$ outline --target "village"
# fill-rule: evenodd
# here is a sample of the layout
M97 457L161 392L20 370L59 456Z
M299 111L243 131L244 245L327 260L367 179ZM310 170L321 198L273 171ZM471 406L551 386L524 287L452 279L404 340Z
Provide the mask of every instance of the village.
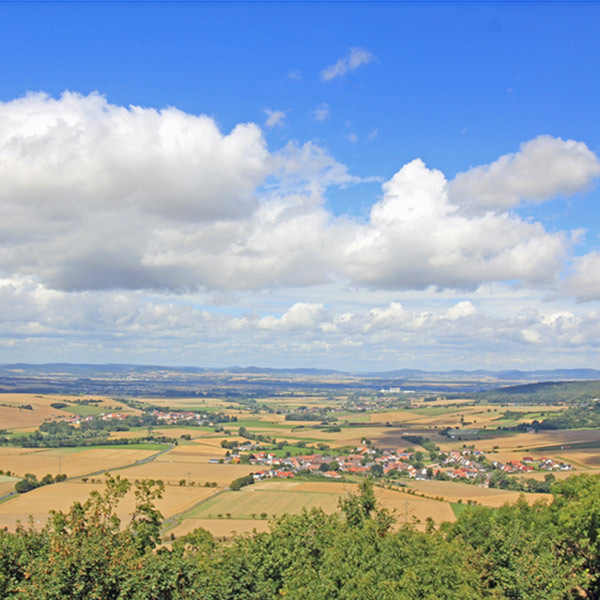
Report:
M215 426L214 416L207 414L189 411L170 411L166 412L155 410L150 413L157 423L164 425L172 425L183 424L188 425L192 424L200 426ZM101 413L98 415L76 416L63 418L63 421L74 425L78 425L98 419L105 421L125 422L132 415L115 411L110 413Z
M536 458L525 456L520 460L511 460L504 463L496 460L489 460L482 451L472 448L458 451L430 453L430 460L426 461L426 453L419 451L400 451L393 449L377 449L366 446L357 446L349 456L315 454L281 457L267 450L259 450L259 445L249 441L240 445L235 451L224 458L213 458L208 461L213 464L237 464L245 462L265 468L252 474L255 481L271 478L292 478L297 475L318 474L329 479L340 479L347 475L357 475L396 478L405 477L418 480L441 479L459 480L476 482L484 486L488 486L493 473L498 472L510 475L525 474L537 471L555 472L572 470L572 465L546 457Z

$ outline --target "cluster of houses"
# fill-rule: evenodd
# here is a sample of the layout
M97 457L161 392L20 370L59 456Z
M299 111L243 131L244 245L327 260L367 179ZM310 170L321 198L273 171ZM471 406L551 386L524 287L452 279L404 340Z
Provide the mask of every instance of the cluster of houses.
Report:
M73 425L79 425L84 422L88 422L94 419L94 415L90 415L85 417L81 416L66 417L62 419L58 419L62 422L66 422Z
M204 425L213 426L214 424L211 420L209 414L203 414L187 411L175 411L163 412L155 410L151 413L156 419L166 425L171 425L178 424L182 422L188 422L193 421L200 425Z
M61 420L68 423L78 425L85 422L89 422L95 419L100 419L104 421L123 421L130 415L122 413L115 413L102 413L98 415L79 416L67 417Z
M155 410L151 413L160 424L169 425L179 424L184 422L189 424L191 422L197 425L201 425L214 426L215 424L210 415L197 413L188 411L174 411L164 412ZM106 421L125 421L131 414L115 412L109 413L102 413L98 415L78 416L68 417L63 420L69 423L78 425L84 422L89 422L96 418Z
M391 475L395 472L417 479L430 479L442 475L452 479L473 480L477 479L485 485L495 470L513 474L531 472L539 469L551 471L572 469L571 465L548 458L539 458L523 457L522 461L514 460L504 463L497 461L487 462L484 452L474 449L466 449L461 451L439 452L435 463L424 466L416 460L415 452L392 450L377 451L372 448L359 446L348 456L313 454L297 456L279 457L274 453L266 451L255 451L256 445L249 442L239 447L236 452L223 459L210 459L211 463L240 463L242 450L251 452L249 459L250 464L264 467L253 474L255 481L274 477L289 478L300 473L318 473L327 478L338 479L347 474L364 474L377 473L383 475Z
M504 463L499 461L483 462L486 458L484 453L475 449L469 449L461 451L440 452L440 465L432 465L434 476L438 473L441 467L453 467L443 472L452 479L482 479L485 484L493 471L499 471L509 474L529 473L538 470L556 471L561 470L571 470L572 466L568 463L558 462L546 457L539 458L525 457L521 460L510 460Z

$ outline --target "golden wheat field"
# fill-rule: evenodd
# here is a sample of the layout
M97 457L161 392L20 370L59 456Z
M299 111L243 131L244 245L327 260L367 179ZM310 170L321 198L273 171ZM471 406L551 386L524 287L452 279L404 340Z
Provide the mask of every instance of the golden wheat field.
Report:
M522 417L565 408L560 406L525 407L473 404L471 400L425 402L413 401L410 409L347 413L340 417L341 431L327 431L310 421L286 421L285 414L253 414L228 400L200 397L148 399L149 404L176 409L210 409L236 416L239 422L222 423L226 432L205 428L154 426L151 433L177 439L180 444L143 465L136 462L157 455L157 450L122 447L96 448L28 449L0 445L0 469L19 475L32 472L39 477L60 472L77 479L36 489L0 504L0 526L12 527L32 513L35 523L44 523L48 509L66 510L74 500L84 501L91 490L102 490L103 470L112 469L131 480L147 478L164 480L166 487L165 495L158 505L166 518L185 513L169 532L179 536L200 526L220 537L268 528L268 521L259 517L264 512L270 517L317 507L331 513L339 510L339 499L358 490L357 485L326 481L270 480L248 486L237 492L225 490L233 480L264 468L256 465L213 464L209 460L225 457L226 450L220 446L223 440L245 442L238 434L239 427L244 426L252 433L267 435L279 441L306 442L309 454L320 441L334 448L360 445L365 438L380 448L404 449L416 445L403 438L406 434L419 435L432 440L444 450L459 449L471 444L487 453L489 459L502 461L545 456L571 463L577 470L554 473L559 479L577 472L600 472L600 430L547 431L538 433L499 432L487 438L470 441L452 440L440 434L447 426L484 430ZM438 523L456 519L450 503L472 500L492 508L515 501L520 493L486 488L455 482L412 481L408 484L418 495L409 494L406 489L376 488L377 499L382 507L394 512L398 523L418 519L422 525L429 517ZM64 418L69 412L52 408L51 403L63 400L72 403L75 398L55 395L1 394L0 426L23 431L34 430L46 419ZM264 400L274 408L340 406L348 398L336 397L328 401L322 396L290 395ZM91 408L124 412L135 412L116 400L105 398ZM110 433L112 438L133 438L148 435L144 427L131 431ZM134 506L131 493L119 506L119 514L125 521ZM0 476L0 496L14 490L15 479ZM548 472L535 471L522 476L543 479ZM526 500L549 499L549 495L527 494ZM583 442L588 448L568 447ZM207 482L216 483L218 487L203 487ZM80 478L94 473L86 483ZM22 409L28 403L34 410ZM180 440L189 434L191 441Z
M66 512L74 502L85 502L93 490L102 491L104 487L103 483L85 483L81 481L68 481L38 488L25 494L17 495L0 505L0 527L7 527L12 530L18 521L26 522L30 514L35 524L41 526L45 523L50 509ZM156 506L162 512L164 518L168 518L192 507L197 503L215 493L214 488L166 486L163 498L156 501ZM131 490L119 504L116 512L124 524L129 520L135 506L134 494Z
M12 430L26 430L30 428L36 428L46 420L64 418L66 413L53 408L49 404L60 400L60 397L48 397L32 394L0 394L0 423L2 427L10 428ZM31 410L23 408L25 406L31 406Z
M455 520L454 514L449 504L428 498L424 498L406 493L402 490L375 487L375 493L380 506L396 513L397 521L405 522L408 508L408 520L411 521L413 515L423 522L429 516L437 522ZM298 482L294 490L304 492L325 492L342 496L358 493L358 485L338 482Z
M254 531L259 532L265 532L269 530L269 521L258 519L231 519L224 518L220 519L186 519L172 529L168 530L167 540L172 533L177 538L193 531L199 527L208 531L214 536L220 538L227 538L237 534L248 534Z
M12 492L17 481L19 481L19 478L5 475L0 475L0 497L1 497Z
M434 498L439 496L450 502L473 500L483 505L493 507L498 507L503 505L508 502L511 503L519 499L521 493L513 491L481 487L464 483L448 481L410 481L409 487ZM547 500L551 497L547 494L539 494L528 493L522 494L528 502L532 503L538 500Z
M29 449L9 447L0 447L0 468L5 471L9 470L14 474L23 476L27 473L34 473L39 479L48 473L54 475L63 473L70 477L79 476L94 472L98 472L134 463L139 460L152 456L157 451L151 450L128 449L125 447L103 448L68 448L46 449Z
M248 465L230 465L210 464L196 460L183 460L171 459L169 453L154 461L119 471L122 475L131 479L140 479L144 478L159 479L171 483L177 483L182 479L193 481L198 485L203 485L207 482L216 482L219 487L228 486L233 480L246 475L257 470L256 466Z
M74 415L79 410L89 410L89 406L81 406L74 403L80 397L62 395L21 394L1 393L0 398L0 423L2 427L6 427L13 431L29 431L34 430L46 420L63 419ZM85 396L85 399L96 400L91 410L135 413L139 412L118 401L110 398L95 396ZM54 408L50 405L57 402L66 402L68 406L60 410ZM21 407L29 405L31 410Z

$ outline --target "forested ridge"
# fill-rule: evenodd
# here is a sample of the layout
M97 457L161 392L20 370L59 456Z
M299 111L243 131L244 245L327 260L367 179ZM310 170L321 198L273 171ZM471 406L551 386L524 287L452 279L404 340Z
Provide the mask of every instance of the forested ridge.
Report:
M115 515L116 505L132 485L125 479L108 476L104 492L93 492L86 503L75 503L67 513L52 512L46 526L37 532L31 524L20 526L16 532L0 531L0 598L37 600L69 598L75 600L143 599L264 600L283 598L298 600L336 599L345 600L464 600L495 599L550 600L600 597L600 477L580 474L554 485L551 502L528 505L524 500L496 509L468 505L455 523L445 523L439 529L428 523L425 532L406 524L394 528L394 516L377 507L371 481L362 482L359 493L342 499L340 513L329 515L315 509L296 515L285 515L273 521L270 532L237 537L228 543L219 542L202 529L175 540L170 547L160 546L161 516L153 504L163 491L161 482L135 482L136 510L125 527Z

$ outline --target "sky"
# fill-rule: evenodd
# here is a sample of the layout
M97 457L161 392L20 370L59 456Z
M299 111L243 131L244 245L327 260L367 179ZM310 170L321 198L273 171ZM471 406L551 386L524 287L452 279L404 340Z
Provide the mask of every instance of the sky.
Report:
M0 363L27 362L127 363L209 367L244 366L330 368L357 372L419 367L426 370L600 367L600 120L597 115L600 95L600 4L588 2L364 2L222 2L218 3L166 2L2 2L0 14Z

